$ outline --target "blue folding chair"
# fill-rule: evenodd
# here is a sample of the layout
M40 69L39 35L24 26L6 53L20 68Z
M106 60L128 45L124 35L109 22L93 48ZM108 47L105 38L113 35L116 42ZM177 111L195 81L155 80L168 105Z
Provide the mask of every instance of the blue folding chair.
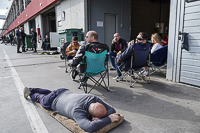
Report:
M162 68L167 66L166 60L167 62L167 57L168 45L166 45L164 46L153 53L151 55L150 61L152 72L149 74L152 74L158 71L159 71L165 75L167 74L161 70Z
M80 80L80 86L77 88L81 89L79 88L83 87L85 93L90 93L92 89L93 89L97 86L101 86L102 87L108 91L109 91L109 80L108 63L108 59L107 50L106 50L101 53L98 53L98 54L86 51L85 50L84 60L82 64L85 64L86 66L86 70L82 73L79 74ZM95 83L94 85L88 92L87 87L87 83L88 79ZM93 77L97 75L101 75L100 76L97 80ZM108 83L105 82L104 79L107 74L107 77ZM82 79L87 79L86 82L81 82L85 80Z
M133 50L130 60L130 67L128 68L122 68L123 65L119 65L117 66L119 70L122 74L123 77L129 86L132 87L140 78L148 83L150 83L150 74L148 81L143 75L143 74L147 69L149 72L150 62L149 64L150 58L150 48L151 44L149 43L142 44L136 43L135 44L130 46ZM130 77L130 81L127 80L126 75L129 75ZM147 67L146 68L144 71L143 67ZM122 72L125 71L124 73ZM131 81L133 80L134 82ZM117 81L119 81L118 79Z

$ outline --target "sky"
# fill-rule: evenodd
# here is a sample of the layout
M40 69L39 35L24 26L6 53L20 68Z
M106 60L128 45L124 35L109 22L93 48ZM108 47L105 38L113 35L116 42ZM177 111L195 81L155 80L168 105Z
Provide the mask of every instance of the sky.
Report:
M0 0L0 15L7 15L7 14L9 10L13 0ZM2 28L4 24L5 20L0 19L0 28ZM9 9L6 9L7 8Z

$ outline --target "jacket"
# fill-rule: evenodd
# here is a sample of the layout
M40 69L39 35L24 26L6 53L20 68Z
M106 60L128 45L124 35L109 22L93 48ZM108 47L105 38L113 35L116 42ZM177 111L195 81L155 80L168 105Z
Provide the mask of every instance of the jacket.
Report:
M32 34L31 39L31 41L36 41L37 39L36 40L37 34L35 31L31 31L33 32L30 34Z
M73 53L72 54L72 50L78 49L76 50L78 50L81 45L82 44L77 43L76 47L74 43L71 43L66 49L65 53L66 55L75 56L77 54Z
M119 51L124 52L127 47L127 45L126 40L125 40L121 38L119 40L121 50ZM118 52L120 52L116 50L117 46L117 45L116 41L115 43L112 43L111 46L111 51L114 52L114 51Z
M109 52L109 48L107 44L103 44L98 42L93 42L85 45L81 45L81 47L80 47L72 61L71 66L76 66L80 63L78 62L81 62L83 56L85 55L85 51L88 51L94 53L100 53L104 51L104 50L108 50L106 51Z

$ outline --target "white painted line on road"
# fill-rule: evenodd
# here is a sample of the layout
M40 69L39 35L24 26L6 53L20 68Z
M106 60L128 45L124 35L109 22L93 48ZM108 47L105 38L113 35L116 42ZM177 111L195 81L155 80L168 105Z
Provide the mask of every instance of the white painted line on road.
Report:
M0 77L0 79L3 79L12 78L12 76L3 76L5 77Z
M10 68L11 73L16 86L18 92L24 108L30 124L33 132L36 133L48 133L48 132L45 126L38 113L31 100L29 101L24 98L23 92L24 86L16 70L13 66L12 63L9 58L4 49L3 50L5 57L7 63Z

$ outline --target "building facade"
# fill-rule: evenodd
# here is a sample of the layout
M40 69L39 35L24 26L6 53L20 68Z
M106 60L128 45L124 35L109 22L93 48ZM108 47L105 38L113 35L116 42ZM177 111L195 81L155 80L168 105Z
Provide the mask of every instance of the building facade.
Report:
M134 0L45 0L14 0L8 15L4 28L8 29L1 34L5 35L10 32L14 32L15 27L19 25L24 27L26 34L30 34L30 29L33 28L37 31L38 35L42 38L47 34L55 33L59 34L60 31L73 28L83 29L83 39L87 31L94 30L98 32L99 36L99 42L107 43L110 47L114 32L118 32L127 42L135 39L138 33L142 31L146 32L150 35L156 32L168 35L168 49L167 72L166 78L175 82L179 82L193 85L200 86L200 78L199 74L200 70L200 66L199 62L200 58L199 48L200 44L200 0L142 0L138 1ZM187 43L189 47L189 50L182 46ZM40 47L40 42L38 47Z

